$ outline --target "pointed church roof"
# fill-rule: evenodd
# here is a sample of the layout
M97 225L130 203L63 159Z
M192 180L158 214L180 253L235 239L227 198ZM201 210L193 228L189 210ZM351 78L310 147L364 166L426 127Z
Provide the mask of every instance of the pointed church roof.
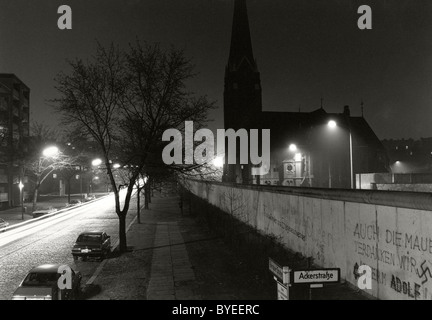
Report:
M252 44L247 11L246 0L235 0L232 30L230 51L228 65L229 69L237 69L244 62L248 62L256 70L256 65L255 60L253 55Z

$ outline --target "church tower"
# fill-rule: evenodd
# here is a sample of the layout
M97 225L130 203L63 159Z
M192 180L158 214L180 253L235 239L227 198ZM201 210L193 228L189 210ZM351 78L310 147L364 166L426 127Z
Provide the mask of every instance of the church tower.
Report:
M253 54L249 24L246 4L246 0L235 0L230 50L228 62L225 71L224 98L224 125L225 129L231 128L237 131L238 129L243 128L249 131L249 129L258 128L255 124L262 110L262 100L260 75ZM248 165L242 167L237 160L237 165L224 165L224 181L231 182L240 182L247 183L250 178L250 169ZM227 161L227 154L224 159Z

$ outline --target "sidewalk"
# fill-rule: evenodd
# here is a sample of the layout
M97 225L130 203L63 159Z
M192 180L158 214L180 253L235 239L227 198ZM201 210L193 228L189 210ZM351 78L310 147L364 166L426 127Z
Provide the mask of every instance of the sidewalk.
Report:
M96 300L256 300L277 300L276 285L270 276L262 277L263 271L259 272L249 265L219 238L186 214L182 216L178 206L178 197L165 197L155 194L149 210L141 210L141 225L134 221L127 234L129 251L121 256L115 255L106 260L101 271L93 282L85 286L82 298ZM348 300L366 299L361 295L343 285L330 288L316 295L315 299L342 299Z

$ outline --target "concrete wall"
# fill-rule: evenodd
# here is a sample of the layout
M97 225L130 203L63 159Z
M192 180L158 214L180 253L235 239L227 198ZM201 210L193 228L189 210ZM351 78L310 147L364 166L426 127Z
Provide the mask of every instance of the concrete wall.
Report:
M398 184L394 183L396 184L376 184L376 189L379 190L401 191L406 191L425 192L432 192L432 185L431 183L427 184L415 183L417 184Z
M405 191L430 192L432 189L432 174L426 173L408 173L404 174L390 173L370 173L368 174L356 174L356 189L363 189L361 190L370 189L386 190Z
M266 234L275 236L285 246L306 256L313 257L316 264L325 267L340 267L342 278L356 286L355 270L359 265L366 264L372 268L373 274L372 290L365 291L380 299L432 299L432 198L429 194L400 192L293 188L254 186L241 186L233 187L227 184L189 181L186 186L191 192Z

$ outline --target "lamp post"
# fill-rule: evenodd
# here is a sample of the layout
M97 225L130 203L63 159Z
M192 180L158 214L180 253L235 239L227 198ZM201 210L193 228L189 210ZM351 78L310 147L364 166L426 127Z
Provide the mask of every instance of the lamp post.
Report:
M349 148L350 166L350 185L351 189L354 189L353 170L353 156L352 137L351 128L352 127L348 126L349 138ZM333 120L330 120L328 123L328 127L331 129L333 129L337 127L337 123Z
M95 158L97 159L92 160L92 165L93 167L97 167L101 165L102 164L102 160L99 158ZM93 180L94 168L92 168L92 174L90 184L90 192L92 195L93 191ZM96 178L98 178L97 176Z
M19 185L20 193L21 210L22 212L22 220L24 220L24 200L23 189L24 185L22 181L20 181L18 187Z
M38 190L39 187L41 182L41 176L43 172L41 169L42 164L45 159L54 157L59 154L59 149L55 146L51 146L46 148L42 151L42 155L39 159L37 173L37 178L35 190L33 200L33 212L34 210L37 202Z

